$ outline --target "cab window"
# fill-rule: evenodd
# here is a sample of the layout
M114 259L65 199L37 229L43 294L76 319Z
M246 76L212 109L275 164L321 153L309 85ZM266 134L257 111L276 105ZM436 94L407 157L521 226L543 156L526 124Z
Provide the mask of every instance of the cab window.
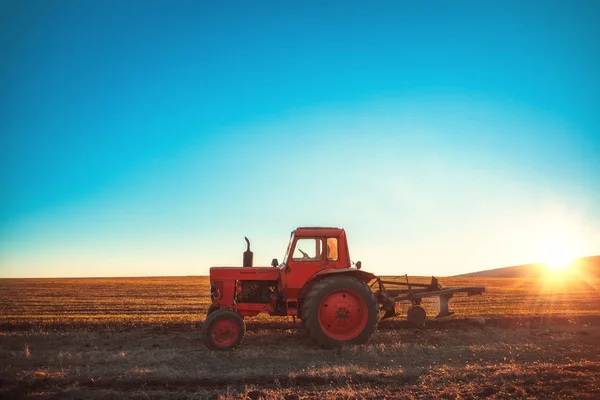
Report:
M338 239L336 238L327 238L327 259L330 261L337 261L338 259Z
M294 251L292 256L292 260L297 261L318 261L322 259L322 240L319 238L301 238L296 241Z

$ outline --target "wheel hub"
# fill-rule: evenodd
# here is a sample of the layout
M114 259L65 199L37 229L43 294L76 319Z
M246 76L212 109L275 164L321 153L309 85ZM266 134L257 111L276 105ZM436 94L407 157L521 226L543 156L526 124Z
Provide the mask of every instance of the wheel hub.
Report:
M213 342L221 346L227 346L235 342L239 332L237 326L234 321L228 320L219 320L214 323L211 330L211 337Z
M332 292L325 296L321 302L319 309L319 322L322 330L330 337L334 339L343 341L353 339L362 332L366 325L368 317L368 313L365 302L358 294L351 290L345 289Z
M349 318L349 315L350 311L345 307L341 307L337 309L336 314L336 319L343 318Z

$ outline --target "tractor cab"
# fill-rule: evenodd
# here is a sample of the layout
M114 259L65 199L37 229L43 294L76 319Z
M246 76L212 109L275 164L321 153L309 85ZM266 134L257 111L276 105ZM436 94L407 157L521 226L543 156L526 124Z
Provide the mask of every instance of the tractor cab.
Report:
M339 228L303 227L292 232L286 253L280 266L283 297L288 298L299 298L303 289L308 281L316 275L325 271L335 269L348 269L352 265L349 257L345 231Z
M345 231L338 228L299 228L292 232L291 236L283 262L284 266L290 259L290 253L292 262L309 261L319 261L323 259L324 251L330 268L345 268L349 267L349 261ZM340 257L340 244L344 244L344 257Z

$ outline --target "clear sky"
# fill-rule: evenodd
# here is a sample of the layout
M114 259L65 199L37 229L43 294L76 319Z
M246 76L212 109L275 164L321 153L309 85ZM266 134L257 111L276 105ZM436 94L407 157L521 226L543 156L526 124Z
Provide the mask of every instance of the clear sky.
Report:
M346 227L353 260L362 260L364 269L382 274L446 275L537 261L563 255L600 255L600 1L438 1L391 2L190 1L14 1L3 2L0 12L0 174L0 277L180 275L205 275L211 265L241 265L245 235L252 240L255 264L268 265L273 257L282 258L290 232L297 226L320 225Z

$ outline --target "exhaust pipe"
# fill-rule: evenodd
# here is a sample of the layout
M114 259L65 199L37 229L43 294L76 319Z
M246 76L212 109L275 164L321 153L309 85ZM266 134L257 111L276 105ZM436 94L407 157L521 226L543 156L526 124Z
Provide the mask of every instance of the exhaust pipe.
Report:
M245 237L245 239L247 243L247 249L243 254L243 267L252 267L253 265L253 253L250 249L250 243L247 237Z

